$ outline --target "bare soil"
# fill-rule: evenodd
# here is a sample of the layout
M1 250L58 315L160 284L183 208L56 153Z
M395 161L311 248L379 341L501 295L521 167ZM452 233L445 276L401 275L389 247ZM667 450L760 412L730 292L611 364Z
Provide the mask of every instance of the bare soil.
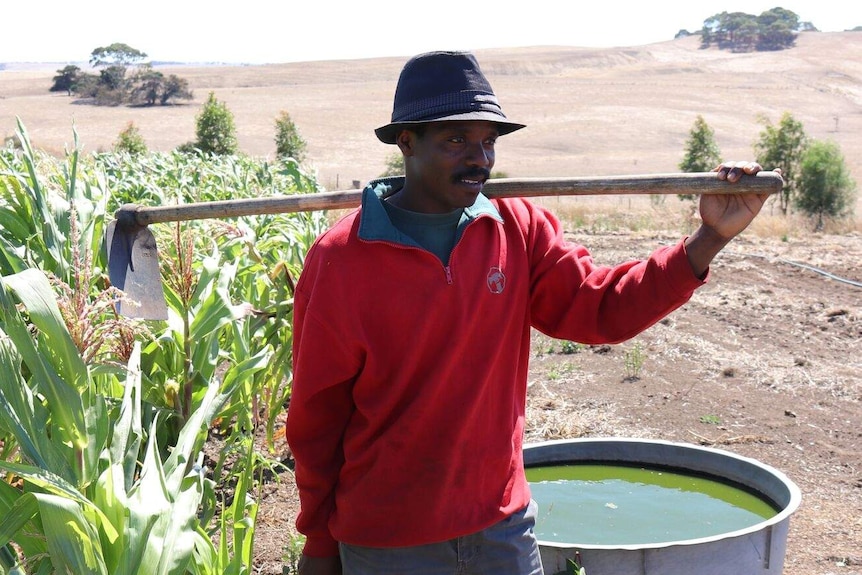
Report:
M704 444L752 457L781 470L802 489L803 503L791 520L785 573L862 575L862 266L862 235L853 221L832 234L813 234L803 221L761 216L760 223L735 241L713 264L711 281L682 308L634 340L617 346L570 348L536 333L530 372L529 440L590 436L643 437ZM786 110L803 123L810 137L837 142L857 182L862 172L862 33L802 33L794 49L773 53L737 54L699 49L696 38L630 48L594 49L553 46L476 52L509 117L529 127L499 141L497 168L512 177L655 173L676 171L689 132L698 114L714 129L717 142L727 160L751 158L763 117L775 125ZM108 149L130 120L139 128L151 150L168 150L194 138L195 116L211 91L234 112L241 150L260 157L274 154L274 119L286 109L309 144L310 166L327 189L346 189L380 175L393 149L374 140L372 129L388 121L395 83L403 58L257 66L165 69L188 79L196 97L193 103L162 108L96 108L48 91L55 69L0 69L0 136L11 135L20 116L37 147L58 153L71 146L73 124L86 151ZM286 447L280 438L275 456L287 465L277 479L263 484L255 540L256 574L280 575L285 546L293 533L297 499ZM685 230L670 222L667 231L608 232L657 228L608 226L571 216L570 238L589 247L598 261L610 264L647 255L657 246L678 240ZM629 211L652 220L663 217L635 204ZM636 346L643 355L642 365L625 367ZM571 207L557 202L551 206L562 213Z

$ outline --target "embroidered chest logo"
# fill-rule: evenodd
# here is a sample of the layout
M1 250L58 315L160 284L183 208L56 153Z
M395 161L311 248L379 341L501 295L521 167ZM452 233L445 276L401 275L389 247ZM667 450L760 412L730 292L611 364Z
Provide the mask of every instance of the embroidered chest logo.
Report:
M498 267L491 267L487 277L487 285L491 293L498 294L502 293L505 288L506 278L502 270Z

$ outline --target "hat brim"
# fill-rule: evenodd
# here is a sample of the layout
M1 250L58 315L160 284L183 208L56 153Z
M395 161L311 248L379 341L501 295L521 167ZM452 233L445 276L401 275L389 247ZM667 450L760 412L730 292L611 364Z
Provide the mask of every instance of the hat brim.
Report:
M434 122L457 121L488 121L496 124L500 135L505 135L526 127L526 125L509 121L501 118L499 114L483 111L476 111L467 113L448 116L444 117L418 121L398 122L391 123L375 129L375 134L381 142L388 144L395 144L398 133L404 129L408 129L412 126Z

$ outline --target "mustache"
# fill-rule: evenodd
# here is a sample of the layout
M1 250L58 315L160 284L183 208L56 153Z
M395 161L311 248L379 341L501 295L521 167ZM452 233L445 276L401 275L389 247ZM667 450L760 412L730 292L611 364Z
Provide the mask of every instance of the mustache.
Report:
M453 181L457 182L464 179L484 181L490 179L490 169L479 167L475 167L457 173L453 175Z

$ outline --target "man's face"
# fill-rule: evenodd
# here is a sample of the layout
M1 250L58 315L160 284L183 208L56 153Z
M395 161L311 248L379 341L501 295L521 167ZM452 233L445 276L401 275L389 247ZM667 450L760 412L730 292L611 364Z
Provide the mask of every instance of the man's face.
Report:
M421 136L412 131L403 131L399 136L399 146L404 154L407 179L404 192L408 201L406 208L427 213L445 213L472 205L489 177L495 161L495 144L499 131L493 122L483 121L442 121L429 123Z

